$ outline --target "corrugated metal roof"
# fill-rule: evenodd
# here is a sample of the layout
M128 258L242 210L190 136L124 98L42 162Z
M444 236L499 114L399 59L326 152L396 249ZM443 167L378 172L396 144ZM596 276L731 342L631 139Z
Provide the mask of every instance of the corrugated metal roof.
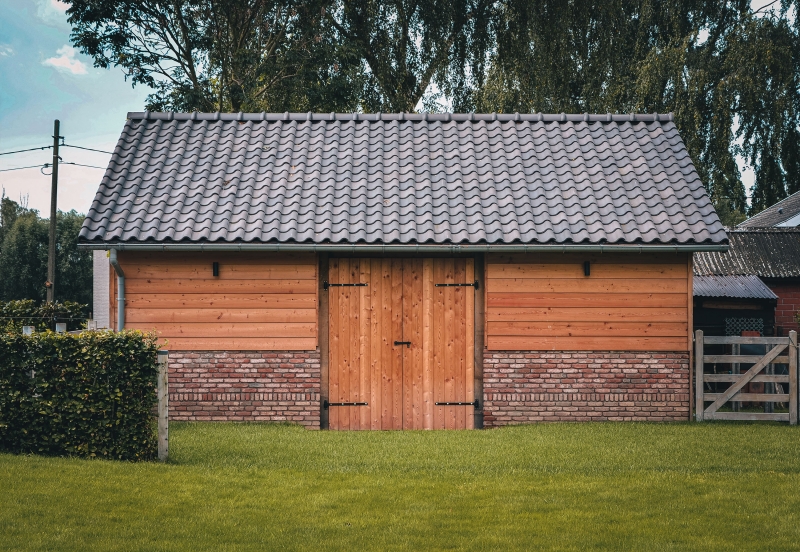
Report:
M791 219L791 226L796 226L800 225L800 220L796 220L800 214L800 192L795 193L739 224L738 228L760 228L786 226Z
M781 278L800 277L800 229L776 228L763 229L749 228L729 232L730 247L727 252L706 252L694 254L694 274L705 275L715 274L742 275L752 274L768 278Z
M710 276L694 276L693 281L693 296L698 297L715 297L738 298L767 299L777 300L778 296L755 275L724 275L712 275Z
M419 244L569 244L725 244L725 233L670 115L425 115L215 114L131 113L80 234L81 242L201 242Z

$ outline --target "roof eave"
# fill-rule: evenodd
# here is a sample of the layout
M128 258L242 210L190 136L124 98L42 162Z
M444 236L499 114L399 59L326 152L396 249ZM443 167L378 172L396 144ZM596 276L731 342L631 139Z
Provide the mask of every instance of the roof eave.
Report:
M79 249L84 250L174 251L213 252L217 251L300 252L331 253L369 253L373 254L392 253L433 254L486 253L540 253L544 252L569 253L591 253L702 252L726 252L729 248L729 244L380 244L318 243L214 243L202 242L188 243L184 242L174 243L157 242L139 243L113 242L85 242L77 244Z

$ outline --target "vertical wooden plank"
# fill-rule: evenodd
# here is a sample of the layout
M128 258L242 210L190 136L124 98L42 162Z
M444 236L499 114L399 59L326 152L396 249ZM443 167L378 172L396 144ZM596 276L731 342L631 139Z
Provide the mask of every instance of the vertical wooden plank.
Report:
M479 280L480 289L475 292L474 317L475 326L473 334L474 338L474 382L473 386L474 392L473 399L479 399L480 408L474 410L474 427L479 429L483 427L483 358L485 343L484 339L485 333L485 299L486 295L485 256L479 255L474 260L475 279Z
M382 361L381 320L383 304L382 299L382 283L383 275L381 259L372 259L370 273L370 401L370 428L374 430L381 429L381 411Z
M422 383L423 346L422 339L422 259L405 259L403 263L403 333L403 340L412 343L407 347L401 347L403 357L402 368L403 366L404 429L421 429L423 425L423 415L424 403Z
M391 267L391 259L382 259L381 324L380 328L382 357L381 370L382 377L381 424L381 429L392 429L392 378L393 356L394 352L391 343L392 320L391 285L392 272Z
M369 280L371 263L369 259L363 259L360 264L359 282L369 284L365 287L354 288L359 290L360 315L359 336L359 397L358 402L369 402L370 380L370 352L369 339L371 334L370 319L370 299ZM358 429L370 429L370 405L353 408L358 412Z
M335 402L339 400L339 384L340 362L341 358L339 350L340 344L340 312L341 308L339 288L329 288L328 294L329 300L329 377L328 398L329 402ZM338 408L328 408L328 420L329 428L336 430L341 429L338 414ZM329 263L329 281L338 281L340 259L331 259Z
M320 254L317 282L318 296L318 338L320 357L320 403L329 399L329 369L330 365L329 358L330 319L329 310L329 291L321 289L324 281L329 281L329 259L327 254ZM320 428L325 429L329 427L329 409L325 409L320 405Z
M454 308L456 287L444 287L444 329L445 343L444 360L446 373L445 386L445 401L450 402L456 401L455 386L454 329L455 323ZM457 407L445 407L446 419L445 425L447 429L455 429ZM454 259L445 259L445 283L454 283Z
M704 402L703 397L703 331L698 329L695 333L695 372L696 394L695 404L696 420L699 421L703 421Z
M422 360L423 396L424 411L423 416L423 429L434 429L434 422L433 345L433 320L434 316L433 299L434 288L433 273L433 259L423 259L422 291L423 295L422 302L422 342L423 356Z
M392 429L403 429L403 354L402 347L393 345L395 340L402 341L403 330L402 323L403 264L401 259L392 259L392 294L391 298L392 312L392 323L389 343L393 347L392 364L392 402L393 406L392 419Z
M445 429L445 407L435 405L435 403L445 401L444 345L444 293L445 287L435 287L435 283L444 283L444 268L442 259L433 259L433 280L434 284L433 293L433 337L432 348L433 368L432 372L433 380L434 424L433 429Z
M465 360L465 376L464 381L466 401L470 402L474 402L475 398L474 389L474 363L475 345L474 340L475 296L478 291L473 288L465 287L466 297L466 301L464 318ZM466 282L475 282L474 259L466 259ZM475 416L473 407L466 407L466 429L474 429Z
M360 317L360 307L359 303L360 293L360 287L346 287L349 291L350 311L350 319L348 323L349 341L350 345L349 352L349 374L348 402L360 402L359 393L360 380L359 373L359 363L360 345L359 341ZM361 259L350 259L350 266L349 283L359 283ZM342 407L349 415L349 429L358 429L359 407Z
M467 287L454 287L453 292L453 339L453 372L454 402L466 402L466 367L465 356L466 350L465 329L466 295ZM466 283L466 259L455 259L453 277L455 283ZM454 429L466 429L466 406L457 406L453 407L454 415Z
M798 421L798 346L797 331L793 330L789 332L789 344L788 348L789 362L789 419L791 425L796 425Z
M423 315L422 311L423 297L423 259L414 259L413 264L414 269L413 290L413 322L412 349L413 377L414 429L424 429L424 409L423 360Z
M413 323L412 301L413 289L413 259L402 259L402 294L401 299L402 321L402 336L396 339L403 341L413 341L411 336ZM402 376L403 386L402 394L403 408L403 429L413 429L413 364L409 348L402 344L399 348L401 355L403 372Z
M168 450L169 430L168 421L169 401L168 378L168 350L159 350L157 354L158 368L157 391L158 414L157 429L157 437L158 459L163 462L168 459Z
M351 315L350 293L351 287L339 287L341 306L339 314L340 334L341 338L340 345L340 363L339 384L340 390L338 402L350 402L350 369L351 347L350 335ZM340 263L340 274L339 283L350 282L350 278L352 259L342 259ZM341 429L350 430L350 417L346 407L333 407L338 411Z

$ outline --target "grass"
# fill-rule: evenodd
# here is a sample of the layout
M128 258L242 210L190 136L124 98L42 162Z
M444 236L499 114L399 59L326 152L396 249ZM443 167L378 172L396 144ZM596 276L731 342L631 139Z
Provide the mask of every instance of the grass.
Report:
M174 424L171 429L171 461L167 464L48 458L0 454L0 548L6 550L476 550L541 549L572 550L799 550L800 542L800 433L798 428L774 424L554 424L469 432L314 432L282 425Z

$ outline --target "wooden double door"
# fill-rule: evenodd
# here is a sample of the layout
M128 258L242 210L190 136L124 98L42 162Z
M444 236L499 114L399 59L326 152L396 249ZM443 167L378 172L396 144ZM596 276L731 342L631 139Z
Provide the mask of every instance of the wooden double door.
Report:
M476 286L473 259L421 259L338 258L330 260L328 282L324 285L329 295L328 421L330 429L465 429L474 427L474 310Z

